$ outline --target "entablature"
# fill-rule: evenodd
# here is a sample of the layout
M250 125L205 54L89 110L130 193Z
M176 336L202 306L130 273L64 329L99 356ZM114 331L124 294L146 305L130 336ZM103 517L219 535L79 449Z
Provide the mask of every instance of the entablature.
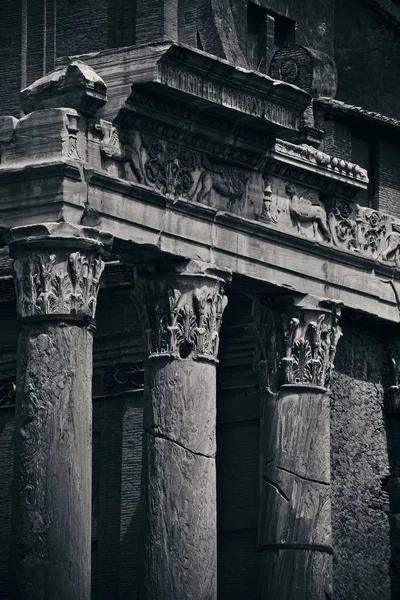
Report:
M399 322L400 224L391 216L356 205L357 193L369 184L366 170L306 145L297 145L278 138L266 115L246 115L238 122L215 111L213 98L207 98L207 112L204 103L183 105L170 91L171 85L162 77L155 88L149 73L158 78L159 60L187 62L188 69L206 65L213 77L232 71L243 89L258 82L266 99L273 94L304 108L307 94L288 84L275 85L271 78L237 69L220 60L175 44L163 44L154 57L154 47L104 54L110 58L111 97L118 77L114 77L115 56L137 56L126 70L126 80L132 84L132 68L137 81L122 102L121 89L114 120L101 119L85 106L93 107L93 80L101 92L100 104L105 103L106 86L99 76L74 59L71 77L78 79L76 98L67 78L69 68L61 69L24 96L39 102L40 110L34 110L18 121L9 117L0 118L1 161L0 166L0 222L7 227L60 221L93 226L113 234L115 238L140 249L141 254L195 258L224 267L236 274L302 293L324 297L384 319ZM57 107L57 97L68 97L71 107ZM151 70L143 58L144 51L151 57ZM45 96L56 85L55 100ZM89 90L86 95L85 79L88 72ZM137 87L140 76L145 85Z

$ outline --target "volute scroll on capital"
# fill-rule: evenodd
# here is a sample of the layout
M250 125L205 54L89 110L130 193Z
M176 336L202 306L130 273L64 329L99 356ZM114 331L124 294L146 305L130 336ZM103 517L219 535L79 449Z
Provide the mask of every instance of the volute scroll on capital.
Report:
M230 272L210 268L202 269L206 264L192 261L196 263L198 270L190 268L179 272L138 278L132 297L137 307L142 325L146 354L148 358L169 357L180 359L189 358L217 362L219 346L219 335L223 313L228 302L223 285L230 277Z
M329 388L337 346L342 333L339 323L341 308L340 304L322 302L315 298L306 295L299 301L295 300L291 305L284 304L279 307L278 302L266 304L259 300L255 301L253 307L254 322L248 329L256 343L255 370L260 374L262 386L275 393L281 387L309 388L318 391L325 391Z
M16 291L17 315L20 320L63 319L86 323L94 322L100 278L104 268L103 256L105 248L111 246L112 238L109 234L100 232L92 228L76 226L64 223L50 223L16 228L10 231L10 254L13 259L13 272Z

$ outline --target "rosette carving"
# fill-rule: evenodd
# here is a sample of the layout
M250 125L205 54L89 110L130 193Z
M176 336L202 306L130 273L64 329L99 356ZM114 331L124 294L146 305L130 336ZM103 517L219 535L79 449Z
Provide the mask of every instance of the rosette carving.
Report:
M142 279L138 281L133 296L141 319L147 356L170 355L182 358L200 358L217 359L219 347L219 334L223 313L228 301L223 288L223 281L216 278L202 278L193 276L192 285L189 278L183 276L173 278L169 281L162 279Z

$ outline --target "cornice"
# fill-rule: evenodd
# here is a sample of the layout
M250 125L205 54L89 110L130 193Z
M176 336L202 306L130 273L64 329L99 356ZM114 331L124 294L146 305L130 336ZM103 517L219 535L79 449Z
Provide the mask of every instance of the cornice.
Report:
M204 110L217 117L222 117L237 122L238 118L245 124L250 124L265 131L273 132L297 130L301 114L309 104L311 99L308 93L293 85L280 81L276 81L264 74L232 65L228 61L199 50L173 42L161 44L123 48L117 51L111 50L79 56L79 59L95 69L96 73L103 78L108 88L108 105L98 114L113 121L130 96L132 86L178 100L199 110ZM66 59L61 59L60 63L68 63Z
M381 126L387 127L396 130L397 135L400 127L400 120L398 119L386 116L374 111L371 111L359 106L352 105L336 99L320 97L314 100L314 105L327 109L331 114L345 115Z

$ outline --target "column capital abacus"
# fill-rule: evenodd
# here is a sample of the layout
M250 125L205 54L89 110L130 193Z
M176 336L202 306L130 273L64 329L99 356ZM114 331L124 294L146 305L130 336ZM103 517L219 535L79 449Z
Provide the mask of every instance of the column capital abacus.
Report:
M150 276L141 276L137 278L133 299L138 309L143 329L146 354L148 358L166 357L195 359L217 361L219 345L219 334L224 310L227 304L227 299L223 285L230 280L231 272L200 261L193 260L185 262L172 264L167 267L165 263L156 268Z
M276 392L281 387L290 387L314 389L316 391L328 390L333 369L337 345L342 333L339 323L341 304L328 301L308 295L292 295L268 300L255 300L253 304L254 323L249 326L249 331L254 338L256 347L255 370L259 372L262 386Z
M72 321L78 324L93 324L100 280L104 265L102 258L105 249L111 247L112 239L111 235L89 227L84 227L61 222L40 224L14 228L9 233L10 254L13 259L13 269L16 291L17 313L20 322L27 322L45 320L61 320Z

